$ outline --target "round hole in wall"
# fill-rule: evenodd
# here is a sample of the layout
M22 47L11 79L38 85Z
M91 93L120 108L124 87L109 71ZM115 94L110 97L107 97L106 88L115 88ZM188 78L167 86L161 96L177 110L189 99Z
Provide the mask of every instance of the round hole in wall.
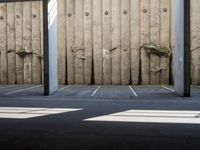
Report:
M127 14L128 13L126 9L125 11L124 9L123 14Z
M143 13L147 13L147 9L143 9Z
M106 10L104 14L107 15L110 13L107 11Z
M85 12L85 16L89 16L89 12Z
M70 13L68 13L68 17L71 17L73 15Z
M19 19L20 18L19 15L16 15L16 18Z
M33 18L36 18L38 16L34 14L33 13Z
M163 8L163 12L167 12L167 8Z

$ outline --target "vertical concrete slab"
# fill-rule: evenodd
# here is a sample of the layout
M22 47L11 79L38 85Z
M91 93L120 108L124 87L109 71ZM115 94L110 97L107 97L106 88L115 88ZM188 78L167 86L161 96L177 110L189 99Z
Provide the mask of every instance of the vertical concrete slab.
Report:
M43 0L43 4L44 24L44 95L50 95L56 92L58 88L58 80L57 71L58 73L57 64L57 0L51 0L48 4L48 1L47 0Z
M175 80L175 90L178 95L183 96L190 96L190 0L176 0L175 5L175 65L176 69Z

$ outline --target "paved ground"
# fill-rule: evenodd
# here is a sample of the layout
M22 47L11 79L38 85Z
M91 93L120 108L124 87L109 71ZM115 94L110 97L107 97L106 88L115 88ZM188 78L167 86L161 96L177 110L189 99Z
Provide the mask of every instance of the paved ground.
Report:
M200 126L199 122L200 106L200 87L192 87L192 98L187 98L179 97L173 93L173 87L149 86L69 86L61 87L57 94L46 97L42 96L43 91L41 86L28 86L0 86L0 150L45 150L59 150L64 149L72 150L76 149L85 150L140 150L144 149L153 150L171 150L175 149L184 150L189 150L198 149L200 145ZM109 121L104 120L88 121L84 120L102 116L111 117L115 118L119 116L126 119ZM135 118L145 119L144 114L150 118L150 122L143 120L143 122L134 121ZM137 110L143 113L124 115L131 111ZM171 122L174 118L180 121L176 123ZM131 120L124 122L128 117ZM165 123L161 122L164 118ZM152 110L155 112L148 112ZM182 121L186 123L179 123Z

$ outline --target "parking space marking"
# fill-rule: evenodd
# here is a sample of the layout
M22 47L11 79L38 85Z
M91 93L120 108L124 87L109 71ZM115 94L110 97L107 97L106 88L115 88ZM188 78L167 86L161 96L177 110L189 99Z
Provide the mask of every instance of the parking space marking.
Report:
M172 92L175 92L175 90L167 87L165 86L160 86L163 88Z
M66 86L57 90L60 92L72 86L70 85L68 86Z
M0 87L0 89L11 88L11 87L15 87L17 85L12 85L8 86Z
M22 92L28 90L34 89L42 86L43 85L39 85L31 87L18 90L4 94L6 96L16 93Z
M101 86L98 86L96 90L95 90L91 96L93 97L98 91L99 90Z
M131 91L134 95L136 97L138 97L138 95L133 89L130 85L129 87Z

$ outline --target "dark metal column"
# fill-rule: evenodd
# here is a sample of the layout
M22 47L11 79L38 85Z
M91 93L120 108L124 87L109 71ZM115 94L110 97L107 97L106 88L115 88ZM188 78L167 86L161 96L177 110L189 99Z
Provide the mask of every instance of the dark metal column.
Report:
M49 40L48 25L48 2L47 0L43 0L43 36L44 52L44 95L48 95L50 94L49 85Z

